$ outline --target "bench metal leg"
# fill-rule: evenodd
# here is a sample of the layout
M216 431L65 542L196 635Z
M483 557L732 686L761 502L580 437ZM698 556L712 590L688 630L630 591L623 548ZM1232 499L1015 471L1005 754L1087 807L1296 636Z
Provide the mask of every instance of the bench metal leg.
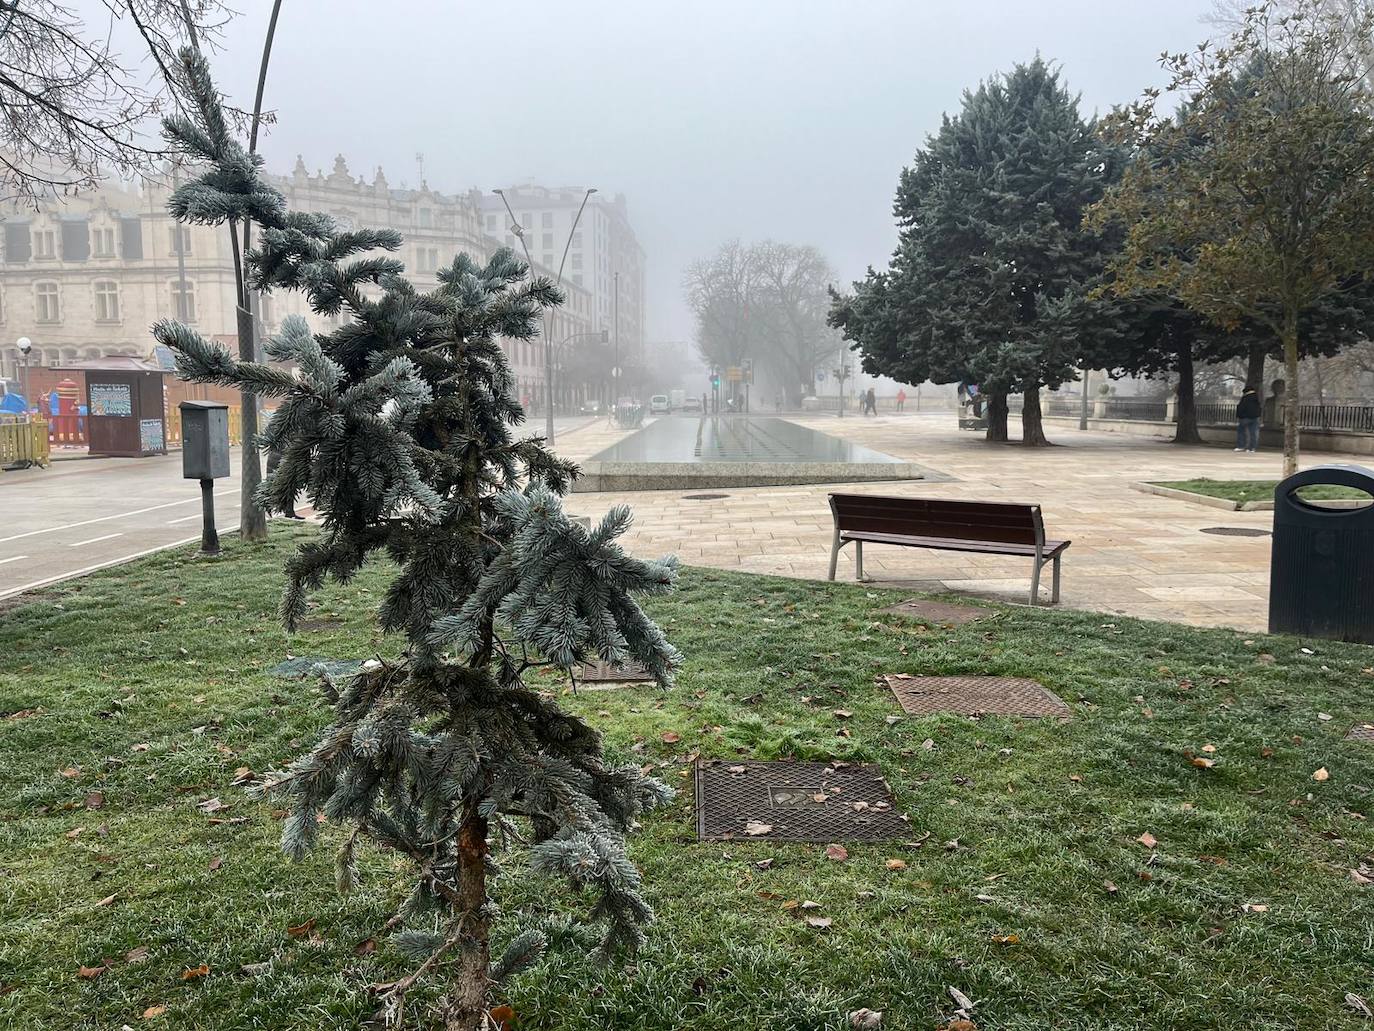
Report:
M1057 554L1053 561L1052 580L1052 595L1051 604L1058 604L1060 600L1060 583L1061 561L1061 556Z
M863 541L855 541L855 548L856 569L855 576L856 581L864 581L863 564Z
M828 579L833 582L836 577L838 559L841 547L840 530L837 525L834 531L830 561Z
M1030 593L1030 605L1035 606L1039 604L1038 596L1041 566L1041 561L1038 557L1033 560L1033 569Z

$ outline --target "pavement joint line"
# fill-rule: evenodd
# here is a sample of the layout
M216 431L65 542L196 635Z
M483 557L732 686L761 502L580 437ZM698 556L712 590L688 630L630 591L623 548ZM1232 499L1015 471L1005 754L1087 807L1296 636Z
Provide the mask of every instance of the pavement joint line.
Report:
M19 555L6 558L0 560L0 565L6 564L11 562L18 561L28 558L26 555Z
M200 497L191 497L186 499L152 506L145 508L51 527L47 527L1 538L0 543L4 543L33 536L142 514L180 505L198 502ZM217 497L232 493L238 493L238 487L214 493Z
M142 558L156 553L200 540L201 534L163 544L141 551L88 566L77 570L65 571L59 574L16 587L0 591L0 599L22 594L28 591L63 581L78 578L87 574ZM238 523L232 526L222 528L220 532L226 533L238 530Z

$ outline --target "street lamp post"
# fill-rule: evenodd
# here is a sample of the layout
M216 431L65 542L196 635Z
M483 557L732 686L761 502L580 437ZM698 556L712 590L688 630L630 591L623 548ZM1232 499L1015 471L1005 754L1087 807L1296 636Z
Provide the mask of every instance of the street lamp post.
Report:
M16 343L22 359L22 385L23 395L26 407L32 407L32 401L29 395L29 378L28 374L29 360L32 349L32 341L27 336L19 337Z
M547 332L543 310L541 305L540 318L540 334L543 340L545 372L546 418L546 443L552 446L555 441L553 409L553 353L551 340ZM556 286L561 286L563 271L573 237L590 196L597 192L597 188L587 188L572 224L556 276ZM527 262L532 272L533 262L525 236L525 229L519 224L503 189L493 189L494 194L500 196L511 220L512 232L520 241L527 258Z

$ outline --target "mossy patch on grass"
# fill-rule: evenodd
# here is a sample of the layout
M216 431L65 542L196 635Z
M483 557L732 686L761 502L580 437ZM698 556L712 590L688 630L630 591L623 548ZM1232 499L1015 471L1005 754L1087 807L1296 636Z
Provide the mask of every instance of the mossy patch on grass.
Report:
M1374 653L1366 648L1042 609L1002 608L980 623L945 630L881 612L893 596L861 587L686 569L680 591L648 606L687 658L678 686L668 694L643 685L562 697L604 731L612 755L653 766L682 792L631 844L660 919L639 956L602 966L569 946L499 991L526 1030L841 1029L854 1008L884 1009L888 1028L937 1029L952 1014L951 985L975 1000L981 1028L1366 1028L1344 993L1371 994L1368 954L1374 890L1352 875L1374 852L1374 747L1342 738L1352 724L1374 718ZM408 883L388 854L364 850L361 891L344 900L332 892L332 827L308 861L293 865L278 852L278 814L233 783L294 757L329 717L315 684L274 678L266 671L292 653L357 659L397 650L374 626L380 570L319 592L320 629L289 639L274 619L282 557L309 528L274 526L271 542L254 548L231 539L217 562L174 551L57 587L0 618L0 1027L349 1028L375 1009L366 987L409 969L378 934ZM691 757L838 758L880 763L911 825L905 840L849 846L845 861L826 859L824 846L694 841L690 780ZM874 676L884 672L1033 676L1074 708L1073 722L904 716ZM499 934L540 922L565 946L586 936L576 920L584 907L522 871L519 851L501 857ZM816 901L829 929L810 928L786 902Z

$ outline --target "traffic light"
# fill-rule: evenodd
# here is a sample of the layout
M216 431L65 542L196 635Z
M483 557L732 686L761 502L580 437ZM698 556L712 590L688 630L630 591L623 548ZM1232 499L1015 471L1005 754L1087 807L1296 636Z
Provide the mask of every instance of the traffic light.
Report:
M753 384L753 364L752 359L742 359L741 365L742 373L742 378L745 383Z
M714 390L720 387L720 372L714 368L711 373L711 385Z

